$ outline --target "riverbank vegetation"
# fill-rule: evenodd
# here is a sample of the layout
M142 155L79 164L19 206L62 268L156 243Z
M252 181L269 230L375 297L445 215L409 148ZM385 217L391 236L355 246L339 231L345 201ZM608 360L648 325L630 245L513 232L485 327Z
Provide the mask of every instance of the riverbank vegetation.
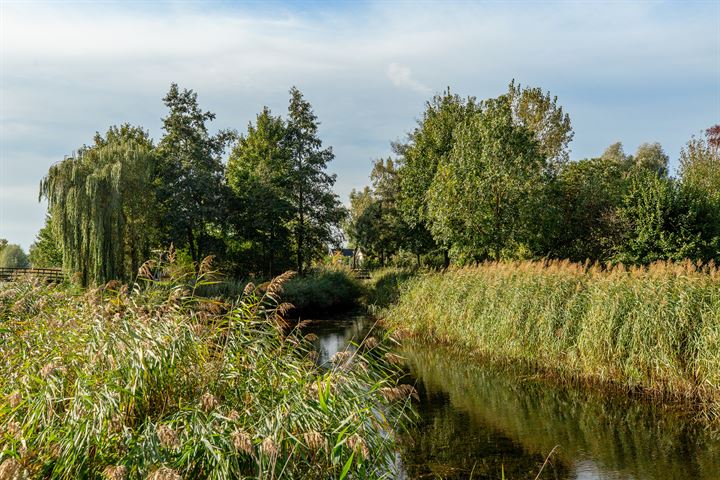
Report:
M330 368L317 366L311 341L282 319L289 305L276 303L288 275L278 277L263 287L247 286L243 295L231 302L198 297L193 293L206 282L208 262L202 262L198 278L194 271L147 261L141 266L139 283L129 288L117 282L90 289L22 281L0 284L0 415L0 478L9 478L150 478L155 480L189 478L381 478L393 454L393 433L412 388L395 386L396 370L382 361L385 349L374 337L356 351L339 354Z
M476 267L452 269L444 273L426 273L409 280L404 286L399 301L386 311L386 322L391 326L421 339L453 345L461 350L498 362L520 362L565 378L614 386L630 391L640 391L658 398L688 400L704 406L707 414L717 421L720 413L720 272L716 266L699 267L689 262L673 263L658 262L646 267L627 268L621 265L606 269L597 266L556 262L528 262L486 263Z
M681 151L675 176L671 175L669 157L658 142L640 144L634 154L625 153L622 143L614 143L596 157L570 161L569 146L573 133L569 116L551 93L512 82L501 96L479 100L471 96L464 98L447 91L431 98L413 131L402 141L393 144L394 156L375 161L370 174L371 186L352 192L346 230L351 245L367 254L369 264L407 266L410 262L431 268L468 265L490 260L558 259L643 265L659 260L720 261L720 125L691 138Z

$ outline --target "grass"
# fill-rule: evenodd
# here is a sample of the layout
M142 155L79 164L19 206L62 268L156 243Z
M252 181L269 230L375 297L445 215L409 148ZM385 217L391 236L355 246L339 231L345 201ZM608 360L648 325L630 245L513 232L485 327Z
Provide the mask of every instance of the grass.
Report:
M416 274L416 270L412 269L390 268L385 268L371 271L371 277L366 286L367 290L366 299L366 303L372 313L379 313L384 309L398 302L400 298L401 286Z
M393 457L394 433L403 417L409 388L395 385L397 371L382 359L386 348L373 337L356 352L339 354L330 370L317 366L311 340L304 338L297 329L290 330L282 316L289 306L277 303L286 275L270 282L264 290L249 286L241 297L231 302L198 297L193 292L204 284L202 275L198 280L174 273L168 278L156 274L173 268L149 263L144 266L144 279L130 289L116 284L84 291L28 281L0 284L0 446L0 478L88 478L173 480L183 478L381 478Z
M418 338L449 344L499 362L521 362L569 379L612 385L668 399L689 400L703 405L709 415L717 420L720 401L720 272L713 266L698 268L689 263L658 263L646 268L627 269L621 266L605 269L566 262L486 263L477 267L421 275L407 282L397 303L388 310L386 320L388 324Z

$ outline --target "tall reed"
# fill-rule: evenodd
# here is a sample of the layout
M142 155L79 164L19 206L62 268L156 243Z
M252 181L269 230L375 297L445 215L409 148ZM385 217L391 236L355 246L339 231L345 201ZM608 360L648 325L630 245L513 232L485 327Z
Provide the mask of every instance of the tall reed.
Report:
M201 278L165 278L159 265L147 264L140 270L145 279L131 289L116 284L84 291L30 282L0 285L0 431L0 478L27 475L40 478L178 479L183 478L299 478L382 477L393 452L393 430L401 417L403 403L387 399L383 389L394 389L397 370L382 361L384 348L375 341L328 370L316 365L312 342L285 324L282 317L289 305L275 303L288 276L273 280L263 291L250 285L239 299L229 302L197 297L192 291L206 282Z
M560 261L488 263L476 267L426 274L411 280L405 285L399 300L387 313L387 322L415 336L454 345L498 361L520 361L571 378L596 382L606 382L668 398L683 398L704 403L716 417L720 399L720 272L714 266L698 267L690 263L657 263L645 268L626 268L621 265L609 269Z

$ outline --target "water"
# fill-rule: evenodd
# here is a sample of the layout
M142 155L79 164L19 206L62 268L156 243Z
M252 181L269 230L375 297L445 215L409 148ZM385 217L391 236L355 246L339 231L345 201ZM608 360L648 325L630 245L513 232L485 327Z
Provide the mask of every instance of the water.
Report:
M526 374L505 372L471 362L443 348L405 342L399 352L407 359L408 383L414 382L421 398L417 406L419 418L415 426L401 437L397 477L401 479L465 479L500 479L502 471L508 480L535 479L549 452L558 446L542 471L541 479L572 480L720 480L720 439L691 421L679 411L648 402L605 395L583 389L555 386ZM364 316L332 321L322 319L308 328L319 336L317 343L321 361L326 361L353 340L360 341L373 324Z

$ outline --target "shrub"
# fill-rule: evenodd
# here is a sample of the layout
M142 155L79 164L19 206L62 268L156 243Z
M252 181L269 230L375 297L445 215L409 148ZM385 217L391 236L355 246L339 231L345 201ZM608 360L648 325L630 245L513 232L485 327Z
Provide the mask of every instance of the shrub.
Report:
M363 286L353 275L349 269L341 267L325 267L312 270L302 277L296 277L287 282L284 288L283 300L295 306L296 313L311 314L326 313L348 309L357 305L364 292Z

